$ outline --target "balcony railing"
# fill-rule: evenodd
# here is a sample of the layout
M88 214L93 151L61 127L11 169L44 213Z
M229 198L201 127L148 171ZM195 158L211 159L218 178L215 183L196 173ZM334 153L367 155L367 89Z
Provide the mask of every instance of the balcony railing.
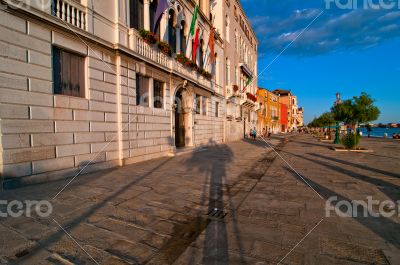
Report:
M170 71L178 73L183 75L195 82L205 87L209 87L218 93L222 94L222 88L219 86L212 83L212 81L205 78L200 74L196 71L183 65L177 61L172 57L166 55L159 50L157 46L146 43L143 39L139 34L136 29L129 29L129 48L146 59L147 59L157 64L169 69Z
M166 55L162 53L159 49L150 45L143 40L143 39L135 29L130 29L129 32L129 48L136 52L137 53L157 63L165 67L169 67L170 62L170 58Z
M83 30L87 30L87 16L86 7L85 7L74 1L70 0L54 0L51 7L51 11L52 15L57 17L69 24L74 26Z

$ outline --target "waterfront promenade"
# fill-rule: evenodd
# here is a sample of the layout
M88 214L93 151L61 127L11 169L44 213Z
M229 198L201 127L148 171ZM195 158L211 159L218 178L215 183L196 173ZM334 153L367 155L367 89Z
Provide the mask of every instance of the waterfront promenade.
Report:
M376 200L400 200L400 143L391 140L375 139L362 139L361 146L374 150L374 153L351 153L335 152L329 148L331 144L321 143L309 135L290 136L288 142L282 137L276 137L266 143L261 140L253 141L242 141L206 148L201 151L170 158L163 158L78 177L56 198L51 200L67 182L63 181L1 192L0 200L50 200L54 208L53 214L46 218L33 217L5 218L0 219L0 263L37 264L261 264L400 264L400 226L398 214L393 217L341 217L333 210L327 218L325 208L327 199L337 195L339 201L365 200L370 195Z

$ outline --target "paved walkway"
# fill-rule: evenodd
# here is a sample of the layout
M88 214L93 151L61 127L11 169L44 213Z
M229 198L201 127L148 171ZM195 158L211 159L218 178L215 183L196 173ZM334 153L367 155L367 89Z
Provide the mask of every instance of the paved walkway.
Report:
M325 201L332 196L337 196L339 200L366 200L367 196L382 200L400 200L400 163L398 158L400 143L388 141L365 140L363 146L374 149L374 153L368 154L352 153L338 153L329 149L329 144L323 144L308 136L297 136L285 145L280 143L282 139L271 140L279 151L280 157L261 141L238 142L208 148L203 151L171 158L158 159L103 172L80 176L53 201L54 211L50 218L28 217L0 219L0 263L34 264L278 264L355 264L400 264L400 226L398 217L386 218L342 218L332 211L330 217L325 217ZM0 199L36 200L53 198L67 182L52 183L3 192Z

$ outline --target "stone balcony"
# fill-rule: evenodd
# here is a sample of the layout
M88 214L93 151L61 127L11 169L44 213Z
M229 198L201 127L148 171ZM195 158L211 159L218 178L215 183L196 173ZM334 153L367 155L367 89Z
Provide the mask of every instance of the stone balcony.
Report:
M75 1L69 0L53 0L49 11L52 15L57 17L69 25L79 28L83 30L87 30L88 22L87 13L87 7L86 7Z
M260 106L258 102L256 102L249 98L249 97L246 93L242 93L240 99L240 103L241 105L250 109L254 109L255 110L259 109Z
M223 90L221 86L216 84L213 80L210 80L204 77L197 72L183 65L176 60L173 54L171 57L161 52L156 45L152 45L145 42L136 29L129 29L128 48L135 52L137 55L145 61L148 61L170 72L180 75L185 79L201 86L219 94L223 94Z
M31 1L25 0L26 4L18 6L11 0L4 0L7 4L16 9L19 8L45 19L50 22L55 22L69 30L82 34L89 38L93 38L93 34L99 40L104 41L103 44L108 44L115 41L113 38L106 39L102 39L104 34L100 36L92 32L92 18L97 15L92 9L87 6L87 1L83 1L81 5L78 1L68 0L55 0L51 1L43 0ZM140 58L144 61L151 63L171 73L178 75L187 80L209 91L223 95L224 91L223 87L215 83L213 79L207 79L197 72L177 62L174 55L171 57L164 54L160 51L156 45L150 45L144 41L136 29L128 28L124 27L128 34L126 43L122 44L134 53L134 55ZM115 45L116 43L111 43Z

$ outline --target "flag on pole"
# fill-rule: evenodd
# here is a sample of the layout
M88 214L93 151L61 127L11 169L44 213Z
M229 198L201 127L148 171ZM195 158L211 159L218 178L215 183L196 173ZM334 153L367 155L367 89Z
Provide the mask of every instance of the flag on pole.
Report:
M215 44L214 33L215 29L213 26L210 31L209 41L209 45L210 51L209 60L210 64L214 63L214 58L215 60L214 54L215 56L214 42Z
M195 32L195 28L198 14L199 5L197 3L194 10L194 12L191 23L190 30L191 35L194 36Z
M252 82L253 76L251 76L246 83L242 91L242 92L246 91L248 85Z
M192 60L195 61L196 61L197 47L198 49L199 41L199 33L200 29L198 27L196 30L196 33L192 49Z
M164 12L168 9L169 5L167 0L159 0L155 15L154 19L153 32L156 32L156 30L159 24L161 18Z

